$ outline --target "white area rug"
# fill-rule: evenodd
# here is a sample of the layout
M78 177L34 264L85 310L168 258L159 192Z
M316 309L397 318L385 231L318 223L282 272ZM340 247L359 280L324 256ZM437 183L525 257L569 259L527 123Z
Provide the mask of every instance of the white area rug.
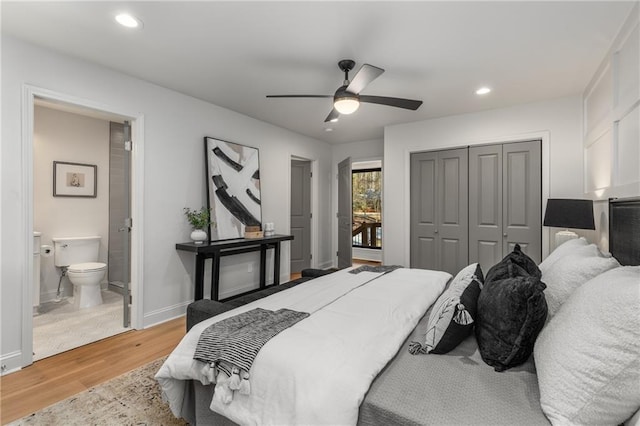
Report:
M52 302L44 303L40 310L41 314L34 316L33 321L33 349L35 361L118 334L131 329L123 327L123 311L122 296L112 291L103 291L102 295L104 303L96 307L78 310L73 305L73 298L58 303Z

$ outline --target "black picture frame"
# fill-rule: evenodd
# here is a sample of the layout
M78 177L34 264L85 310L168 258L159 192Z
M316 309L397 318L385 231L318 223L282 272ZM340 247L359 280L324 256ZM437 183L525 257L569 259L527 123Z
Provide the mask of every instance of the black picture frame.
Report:
M211 216L216 225L209 227L209 241L244 238L245 226L261 226L262 215L261 208L260 173L259 152L257 148L206 136L204 137L206 168L207 206L211 209Z

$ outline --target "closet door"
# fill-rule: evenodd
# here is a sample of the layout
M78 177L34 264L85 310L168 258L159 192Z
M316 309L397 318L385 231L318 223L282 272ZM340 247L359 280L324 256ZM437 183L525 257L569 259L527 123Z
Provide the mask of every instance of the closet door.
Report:
M410 239L410 264L411 268L432 269L439 269L438 256L436 239L437 223L436 215L437 211L437 152L425 152L411 154L410 175L410 194L411 198L410 205L411 212Z
M438 177L437 181L438 197L438 208L436 234L440 234L436 239L438 245L439 269L450 273L454 275L468 264L468 148L438 152Z
M479 263L485 273L513 249L516 243L538 264L541 260L541 149L540 140L487 146L471 147L469 151L469 172L470 180L469 203L469 261Z
M470 262L478 262L485 273L503 257L503 223L502 216L503 180L502 145L471 147L469 151L469 256Z
M523 251L537 263L541 263L541 196L541 146L540 141L523 142L503 144L503 253L505 254L513 250L516 243L520 245Z
M446 151L417 153L411 155L411 244L411 253L410 266L416 268L442 270L455 274L467 264L468 258L468 151L466 148Z

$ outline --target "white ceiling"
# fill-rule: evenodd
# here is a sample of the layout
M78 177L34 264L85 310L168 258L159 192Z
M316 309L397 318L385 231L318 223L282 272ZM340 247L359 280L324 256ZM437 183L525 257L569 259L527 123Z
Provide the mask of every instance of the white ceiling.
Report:
M2 32L80 58L97 63L247 115L331 143L337 143L382 138L384 126L494 108L581 93L599 65L634 3L605 1L533 2L388 2L343 1L333 2L210 1L190 2L13 2L2 0ZM339 123L323 123L331 108L331 99L265 99L266 94L333 94L344 78L336 61L346 58L383 68L387 71L364 90L362 94L422 99L424 103L417 112L364 103L354 115L341 117ZM127 10L145 23L142 30L130 30L113 23L115 14ZM481 98L473 93L481 84L493 87L493 92Z

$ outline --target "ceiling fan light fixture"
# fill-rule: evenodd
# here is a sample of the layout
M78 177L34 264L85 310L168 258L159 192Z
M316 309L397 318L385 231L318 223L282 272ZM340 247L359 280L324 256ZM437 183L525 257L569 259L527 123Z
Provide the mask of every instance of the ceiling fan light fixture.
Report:
M334 107L340 114L344 114L346 115L354 113L358 109L360 104L359 100L355 97L341 97L334 100Z

